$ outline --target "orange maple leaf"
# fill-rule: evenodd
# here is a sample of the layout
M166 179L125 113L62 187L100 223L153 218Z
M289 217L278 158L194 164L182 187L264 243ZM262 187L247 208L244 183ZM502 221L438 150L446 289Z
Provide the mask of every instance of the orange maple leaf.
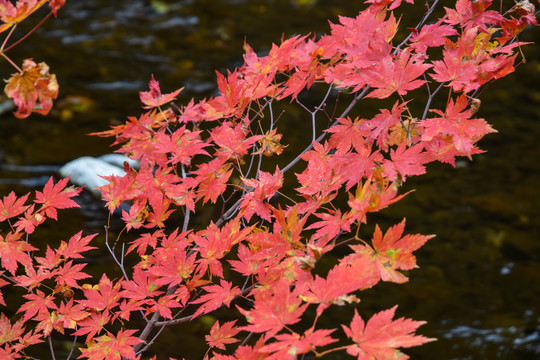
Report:
M52 100L57 98L59 88L55 74L49 74L49 68L47 64L43 62L37 64L31 59L25 59L22 68L22 72L13 74L8 81L4 90L7 96L13 99L18 109L14 114L17 118L27 118L32 112L36 112L42 115L48 114L53 104Z

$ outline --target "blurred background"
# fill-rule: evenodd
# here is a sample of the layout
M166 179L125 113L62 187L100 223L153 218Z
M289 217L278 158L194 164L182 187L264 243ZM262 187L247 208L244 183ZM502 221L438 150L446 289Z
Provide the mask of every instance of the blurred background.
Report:
M430 164L427 175L407 180L406 188L417 190L371 219L369 224L379 223L383 230L407 217L407 233L437 234L417 254L420 269L409 272L410 282L404 285L382 284L361 294L360 311L368 314L400 304L396 316L428 321L418 332L439 341L404 351L415 359L540 359L540 87L540 46L523 47L527 61L514 73L492 85L482 96L482 105L477 115L491 123L500 132L486 137L479 145L488 152L458 162L456 168L441 164ZM186 104L192 96L198 99L216 94L215 69L222 72L242 64L242 47L245 39L261 55L275 42L295 34L321 34L329 31L328 21L337 22L339 15L356 16L361 2L346 0L190 0L180 1L104 0L84 1L68 0L55 19L51 19L28 39L8 54L19 64L27 57L46 62L57 76L60 86L60 95L49 117L34 116L20 121L7 112L0 116L0 197L14 190L20 195L41 187L60 165L83 155L96 156L111 152L111 140L86 136L91 132L102 131L142 112L138 92L147 89L151 74L159 81L163 92L185 87L177 102ZM48 225L42 234L44 238L64 239L81 229L101 233L108 217L100 201L86 193L80 198L82 209L60 213L61 223ZM170 334L163 337L162 346L191 352L187 359L201 358L206 350L193 347L190 337L200 339L210 328L204 320L181 328L181 337ZM33 15L15 34L15 40L39 21L39 15ZM540 41L538 28L523 34L522 41ZM0 63L0 73L5 79L14 71L5 61ZM411 26L405 14L401 29Z

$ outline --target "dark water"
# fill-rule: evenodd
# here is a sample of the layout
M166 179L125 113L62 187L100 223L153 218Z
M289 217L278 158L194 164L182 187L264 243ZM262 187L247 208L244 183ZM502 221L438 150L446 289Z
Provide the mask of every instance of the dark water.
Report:
M405 352L418 359L540 359L540 169L540 68L538 48L523 49L529 61L518 68L517 72L487 90L478 116L486 118L499 132L482 140L481 146L487 153L459 162L457 168L436 164L430 167L427 175L408 181L407 186L418 190L372 219L385 227L406 218L409 233L438 234L418 254L419 269L411 272L409 284L377 286L363 295L361 306L368 311L375 311L399 304L398 315L429 321L419 330L423 334L440 340ZM240 65L244 38L258 51L263 51L283 35L328 32L327 19L336 20L338 15L355 16L355 1L310 1L265 1L220 0L151 2L143 1L71 1L60 12L58 19L50 21L24 44L9 54L19 62L30 55L37 61L46 61L59 79L61 90L60 99L52 116L17 120L7 114L0 118L0 153L4 163L16 166L32 166L37 172L0 170L0 196L12 190L22 194L45 182L56 166L83 155L100 155L109 151L109 140L85 136L90 132L103 130L141 111L137 91L146 90L150 74L154 74L166 92L184 86L181 101L208 96L215 90L214 69L222 70ZM82 228L101 232L106 216L100 204L86 193L82 200L83 210L64 213L62 227L51 226L44 235L61 238ZM184 342L183 348L198 354L202 350L190 347L192 336L201 336L207 324L190 324L193 334L186 333L190 328L182 327L182 338L169 334L164 339L165 347ZM12 72L4 61L0 66L2 76ZM531 42L540 37L536 29L528 35ZM85 105L76 107L76 99L83 99Z

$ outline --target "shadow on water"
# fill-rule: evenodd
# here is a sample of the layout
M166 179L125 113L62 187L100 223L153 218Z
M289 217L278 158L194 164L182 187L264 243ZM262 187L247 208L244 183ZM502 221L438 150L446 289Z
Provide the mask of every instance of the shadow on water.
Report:
M361 306L367 313L399 304L398 315L429 321L419 332L439 341L406 351L415 359L540 359L540 216L538 210L540 199L540 106L540 51L533 47L525 50L529 61L518 68L517 73L491 87L482 98L483 104L478 116L486 118L500 132L483 139L480 146L488 152L477 156L472 161L460 160L455 169L438 163L430 167L427 175L409 180L406 186L418 190L372 219L384 228L407 218L407 232L438 235L417 253L420 268L410 273L410 283L403 285L384 284L362 294ZM244 37L257 50L264 51L282 36L328 31L327 18L336 21L338 15L355 16L356 6L352 1L243 1L239 0L129 1L68 1L56 20L50 21L12 54L18 61L29 56L48 63L59 78L61 93L55 112L50 117L19 120L3 114L0 124L0 153L4 166L0 168L0 196L12 190L22 194L42 186L61 164L84 155L96 156L109 152L109 139L89 138L86 133L103 130L141 111L137 92L146 89L150 74L154 73L164 89L185 88L180 101L208 96L215 91L214 69L222 70L240 65ZM81 197L81 211L69 211L70 227L101 233L107 217L101 203L87 193ZM181 328L184 347L194 355L206 350L191 348L190 337L199 337L207 330L204 321ZM61 102L70 96L88 100L90 105L82 108ZM49 229L51 237L64 238L66 229ZM163 340L165 345L178 346L178 339L170 335ZM0 69L4 77L12 71L2 62ZM537 30L528 36L539 36Z

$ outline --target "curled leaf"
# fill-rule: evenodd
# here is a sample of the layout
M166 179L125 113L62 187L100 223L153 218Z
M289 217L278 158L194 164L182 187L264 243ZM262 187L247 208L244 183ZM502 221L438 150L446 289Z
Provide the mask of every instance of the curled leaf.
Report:
M15 3L5 0L0 0L0 20L4 23L0 25L0 33L8 29L12 26L21 22L47 2L47 0L20 0Z
M58 92L58 83L54 74L49 74L49 66L44 62L37 64L31 59L27 59L23 61L22 72L13 74L9 80L7 80L7 84L4 90L7 96L13 99L18 110L13 114L18 118L27 118L33 111L43 115L48 114L53 104L52 100L57 98Z

